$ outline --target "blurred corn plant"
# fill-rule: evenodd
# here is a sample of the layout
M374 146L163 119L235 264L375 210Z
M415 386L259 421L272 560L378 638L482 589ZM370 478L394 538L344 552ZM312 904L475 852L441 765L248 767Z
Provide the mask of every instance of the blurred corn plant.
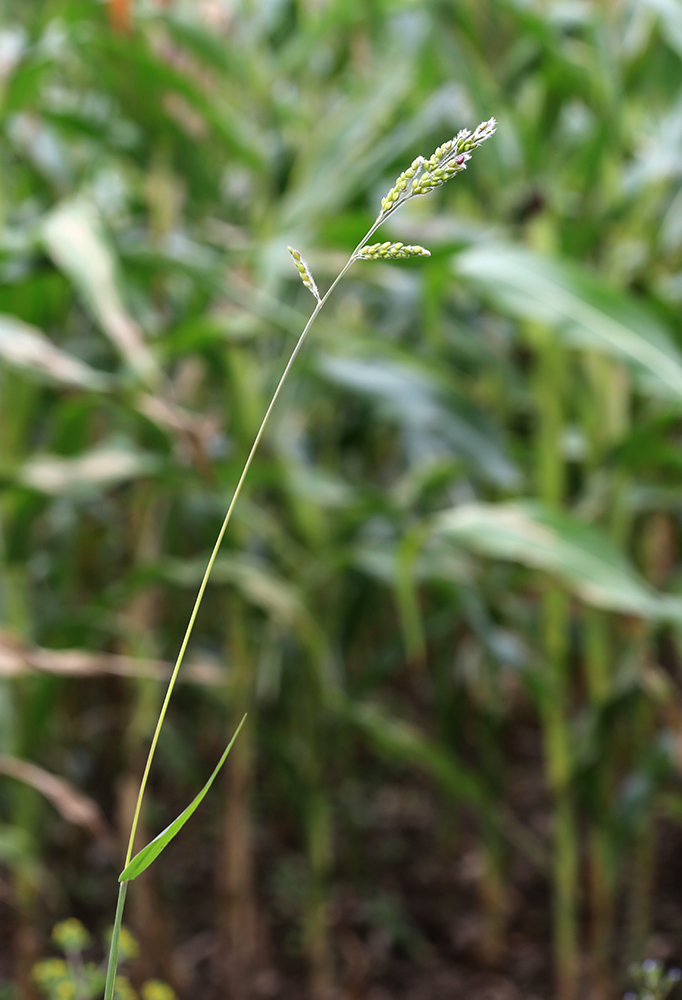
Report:
M509 924L519 920L514 860L522 858L553 886L554 968L560 1000L578 996L583 952L594 995L609 996L630 962L645 959L653 931L670 932L655 907L660 835L675 839L680 820L679 573L680 461L681 29L676 6L638 0L625 4L426 3L110 4L51 0L38 6L5 2L0 48L0 681L1 861L10 873L17 997L28 997L45 926L74 909L107 922L111 876L120 859L104 811L124 842L165 679L226 505L288 351L311 309L285 248L301 245L323 291L404 164L460 128L497 115L497 141L457 183L407 207L385 237L430 247L430 261L359 263L324 314L236 510L181 679L188 682L170 717L141 843L173 816L246 708L251 718L228 762L222 816L215 805L190 870L178 847L170 879L215 899L212 984L238 998L268 961L258 839L305 860L290 910L316 999L343 973L335 888L359 863L345 843L344 788L365 778L364 753L400 773L419 772L436 788L446 824L477 829L478 959L505 967ZM163 902L169 882L147 872L132 888L130 918L141 948L135 980L159 977L181 990L197 972L172 944L202 929L200 914L177 926Z

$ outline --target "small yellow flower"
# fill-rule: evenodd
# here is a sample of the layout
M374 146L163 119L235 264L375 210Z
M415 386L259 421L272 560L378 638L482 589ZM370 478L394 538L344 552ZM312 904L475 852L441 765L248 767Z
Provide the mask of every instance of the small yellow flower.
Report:
M158 980L148 980L141 986L141 995L144 1000L178 1000L174 991L166 982Z
M127 977L120 975L116 977L114 992L114 996L115 1000L138 1000L136 991L135 991Z
M75 918L70 918L58 924L53 928L52 937L56 944L66 952L81 951L89 944L89 935L82 923Z
M69 972L67 964L63 959L51 958L37 963L33 968L33 979L42 987L47 989L55 985L62 980L69 977Z
M75 987L73 981L70 979L63 979L56 987L54 994L55 1000L74 1000L76 993Z

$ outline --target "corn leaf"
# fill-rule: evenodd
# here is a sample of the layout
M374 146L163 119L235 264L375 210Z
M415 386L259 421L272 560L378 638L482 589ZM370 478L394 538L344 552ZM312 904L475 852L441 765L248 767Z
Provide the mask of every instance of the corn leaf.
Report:
M642 579L626 558L600 530L582 522L570 514L550 510L534 500L503 504L472 503L459 506L439 517L436 530L463 547L484 555L544 570L558 577L574 593L589 605L650 619L682 620L682 601L658 592Z
M119 281L117 262L106 240L95 206L81 197L60 203L43 222L42 236L47 250L57 266L69 277L88 308L104 332L128 363L146 381L155 381L159 376L156 364L144 341L138 326L126 310L118 289Z
M466 459L492 482L507 487L518 483L518 472L503 450L497 434L481 412L464 399L450 386L442 386L430 373L410 368L406 363L380 358L349 358L322 356L318 364L322 374L330 381L371 399L385 416L397 422L403 429L405 446L410 462L416 464L454 454Z
M640 375L647 390L682 402L682 356L664 326L635 299L610 287L577 264L544 258L528 250L501 244L486 244L471 248L455 258L455 272L468 279L487 297L505 310L521 318L545 323L572 344L618 357L625 361Z

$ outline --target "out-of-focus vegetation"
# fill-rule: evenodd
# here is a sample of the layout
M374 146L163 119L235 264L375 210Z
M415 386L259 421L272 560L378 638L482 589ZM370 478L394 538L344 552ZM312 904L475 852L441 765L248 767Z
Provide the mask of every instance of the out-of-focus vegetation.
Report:
M306 968L311 997L359 996L409 966L425 984L433 970L498 968L499 996L611 997L631 961L680 958L681 837L680 516L682 512L682 8L670 0L571 3L510 0L275 0L145 3L4 0L0 41L0 909L2 998L30 998L54 921L76 914L97 934L111 922L120 860L150 734L202 572L258 423L312 303L285 249L299 247L324 291L401 170L459 130L494 115L501 126L463 176L392 218L382 236L430 247L429 261L357 263L321 317L256 462L218 562L161 744L141 842L167 824L196 792L246 708L250 716L230 759L222 796L213 794L156 868L130 890L130 919L142 950L134 982L157 976L179 989L235 997L284 995ZM477 997L474 981L445 979L439 995ZM402 874L409 869L429 904L417 913Z

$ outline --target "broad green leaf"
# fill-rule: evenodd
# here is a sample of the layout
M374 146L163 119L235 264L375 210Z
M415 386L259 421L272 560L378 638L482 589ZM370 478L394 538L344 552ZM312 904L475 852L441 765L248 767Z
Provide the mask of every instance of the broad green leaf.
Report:
M184 811L167 827L145 847L135 855L119 876L119 881L129 881L134 879L144 872L178 833L194 813L206 795L222 767L246 719L245 714L210 777L202 789Z
M619 357L630 364L644 378L649 390L682 401L682 355L661 323L633 298L612 288L576 264L542 257L528 250L502 244L486 244L468 249L453 260L456 273L468 279L496 304L520 318L542 322L576 345Z
M134 371L147 381L156 381L159 376L155 360L145 344L138 326L126 310L118 290L118 277L116 260L106 240L94 205L82 198L61 202L44 220L42 232L45 246L58 267L66 273L103 330Z
M55 382L90 390L105 391L111 382L105 373L98 372L85 363L56 346L37 328L29 325L12 316L0 315L0 359L13 367L27 371Z
M544 570L557 576L579 597L590 605L645 618L682 620L682 601L659 593L648 585L601 531L582 522L570 514L552 511L533 501L522 502L503 504L474 503L462 505L442 514L436 522L436 531L453 540L459 545L484 555Z

